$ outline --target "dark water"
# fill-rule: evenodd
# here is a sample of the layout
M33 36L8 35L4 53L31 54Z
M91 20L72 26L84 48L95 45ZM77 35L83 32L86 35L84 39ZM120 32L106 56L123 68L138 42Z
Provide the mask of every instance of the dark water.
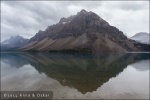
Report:
M1 90L4 91L52 91L54 99L58 98L63 99L118 99L149 99L149 71L150 53L141 54L136 53L120 54L103 54L99 55L87 54L75 54L53 53L1 53Z

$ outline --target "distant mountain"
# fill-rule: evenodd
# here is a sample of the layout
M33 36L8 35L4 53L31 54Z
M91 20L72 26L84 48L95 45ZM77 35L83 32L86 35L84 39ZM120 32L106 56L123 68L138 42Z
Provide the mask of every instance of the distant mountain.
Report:
M132 39L138 42L146 44L150 44L150 34L145 32L142 32L138 33L131 37L131 39Z
M26 39L18 35L16 36L12 36L8 39L3 41L1 44L1 50L14 50L23 46L26 45L29 40L30 39Z

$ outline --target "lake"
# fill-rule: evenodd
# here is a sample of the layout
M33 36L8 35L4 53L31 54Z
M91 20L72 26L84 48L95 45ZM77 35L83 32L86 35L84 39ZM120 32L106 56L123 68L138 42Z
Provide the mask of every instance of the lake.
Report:
M149 71L150 53L137 53L115 54L95 54L63 53L48 53L50 52L44 53L45 52L37 53L30 53L26 52L14 53L16 52L10 53L6 52L1 54L1 91L53 91L53 99L149 99Z

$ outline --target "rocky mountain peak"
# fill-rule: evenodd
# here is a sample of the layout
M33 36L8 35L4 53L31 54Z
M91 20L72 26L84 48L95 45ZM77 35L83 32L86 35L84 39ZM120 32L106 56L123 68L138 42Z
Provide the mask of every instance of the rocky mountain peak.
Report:
M80 24L80 25L84 23L87 25L89 24L90 26L93 25L91 26L95 25L104 26L109 26L109 23L104 20L96 14L94 12L90 11L89 12L84 9L83 9L75 15L68 17L69 18L62 17L58 23L60 25L68 24L68 23L72 22L72 24Z
M77 13L77 16L80 15L84 16L82 15L87 16L92 15L98 17L99 19L99 16L93 12L91 11L87 11L84 9L81 10L81 11Z
M84 9L81 10L81 11L77 13L77 15L80 14L88 14L89 12Z

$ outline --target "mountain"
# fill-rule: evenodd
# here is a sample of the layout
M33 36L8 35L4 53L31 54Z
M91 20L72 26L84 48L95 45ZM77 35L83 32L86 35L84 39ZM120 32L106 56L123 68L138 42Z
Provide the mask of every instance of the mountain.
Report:
M132 39L138 42L146 44L150 44L150 34L145 32L140 32L131 37L131 39Z
M30 39L26 39L18 35L16 36L12 36L8 39L3 41L1 44L1 50L16 50L16 48L19 48L25 45L26 45L29 40Z
M67 18L61 18L59 22L53 25L47 27L46 30L42 31L40 30L35 36L30 39L28 44L21 48L20 49L20 50L25 51L67 51L94 52L120 52L137 51L141 51L144 49L140 46L136 45L133 45L137 42L127 38L120 30L115 27L111 25L96 14L93 12L89 12L83 9L75 15L71 16Z

